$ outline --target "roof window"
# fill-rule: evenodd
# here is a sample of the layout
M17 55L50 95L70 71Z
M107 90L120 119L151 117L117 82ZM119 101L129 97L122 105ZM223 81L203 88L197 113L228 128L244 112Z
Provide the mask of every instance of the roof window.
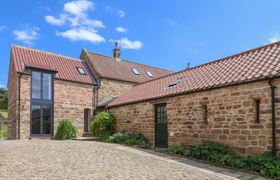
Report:
M86 73L82 67L77 67L78 70L81 75L86 75Z
M146 72L147 74L150 78L154 78L153 74L149 71Z
M137 69L133 68L132 67L132 71L133 71L135 75L140 75L140 74Z
M183 80L183 77L179 77L181 78L178 78L174 81L167 86L169 87L174 87L175 86Z

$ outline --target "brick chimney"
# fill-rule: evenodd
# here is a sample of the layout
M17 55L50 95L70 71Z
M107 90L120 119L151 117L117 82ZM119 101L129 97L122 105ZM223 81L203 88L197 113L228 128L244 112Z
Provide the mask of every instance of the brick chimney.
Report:
M115 47L113 51L113 58L117 60L120 60L120 50L119 43L117 42L115 42Z

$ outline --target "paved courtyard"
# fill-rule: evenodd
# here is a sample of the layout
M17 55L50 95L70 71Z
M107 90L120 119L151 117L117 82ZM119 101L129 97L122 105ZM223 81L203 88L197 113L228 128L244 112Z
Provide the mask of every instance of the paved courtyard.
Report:
M0 179L90 179L178 179L212 179L216 180L221 179L263 179L253 175L212 166L194 161L164 155L150 151L144 151L124 146L90 141L66 141L44 140L36 140L0 140Z

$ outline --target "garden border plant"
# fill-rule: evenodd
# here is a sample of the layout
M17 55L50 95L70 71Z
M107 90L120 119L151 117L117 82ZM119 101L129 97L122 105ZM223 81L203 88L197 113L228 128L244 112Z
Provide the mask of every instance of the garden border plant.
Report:
M98 137L101 139L106 139L115 132L115 128L116 120L113 114L112 114L108 112L103 111L103 112L98 113L94 118L91 123L90 128L90 132L94 135L100 136Z
M225 145L218 143L210 141L206 141L201 144L195 147L185 147L177 145L160 151L166 153L173 155L179 155L185 157L201 160L217 165L229 167L248 171L257 173L263 176L275 178L280 180L280 159L273 157L270 153L266 153L262 155L256 156L252 156L244 157L239 155L232 149ZM113 143L122 144L144 148L150 147L149 144L148 139L141 134L130 134L123 132L114 133L116 120L112 113L106 112L99 112L95 117L91 125L90 129L92 133L99 135L99 140L105 142Z
M224 166L243 170L257 173L263 176L269 177L271 178L280 179L280 159L273 157L271 153L267 152L262 155L254 156L250 156L244 157L239 155L232 149L222 144L214 142L209 141L205 141L205 142L195 147L185 147L176 145L160 151L166 153L173 155L177 155L190 158L204 161L220 166Z
M60 119L58 122L57 133L56 131L55 139L59 140L63 140L76 138L77 129L76 128L68 118L63 118L65 119Z
M145 149L150 147L149 141L148 140L144 135L140 134L130 134L123 132L118 132L106 138L108 139L103 139L103 141L110 143L124 144L129 146L133 146L141 148L145 148Z

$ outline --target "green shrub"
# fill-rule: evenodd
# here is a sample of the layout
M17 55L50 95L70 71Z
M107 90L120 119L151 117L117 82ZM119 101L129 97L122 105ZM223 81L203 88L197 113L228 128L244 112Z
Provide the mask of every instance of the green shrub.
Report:
M0 109L3 110L7 110L8 108L8 90L4 88L0 88Z
M264 176L266 176L280 179L280 160L277 158L272 156L271 153L266 153L262 155L254 156L243 157L235 153L232 149L225 145L209 141L207 141L195 147L183 147L178 145L168 148L162 151L170 154L190 157L203 160L217 164L222 165L243 169L259 173Z
M1 123L0 121L0 138L5 138L7 135L7 125L5 123Z
M97 114L93 120L90 126L90 132L97 135L98 136L102 138L100 139L104 139L103 135L104 137L109 136L113 134L115 129L114 130L116 121L114 116L110 113L106 112L101 112Z
M76 136L77 131L75 126L67 119L61 119L63 120L59 120L59 125L58 123L57 131L55 137L55 138L60 140L71 139L75 138Z
M129 135L125 133L119 133L121 132L117 133L116 133L111 136L108 137L107 142L113 143L122 144L129 139Z
M221 160L221 156L235 156L236 154L233 150L226 146L225 145L209 141L207 141L197 146L194 151L191 152L193 157L204 160L215 162L220 162Z
M174 145L176 146L173 146L169 148L162 150L165 152L172 155L188 156L190 156L191 152L191 149L193 148L189 147L185 147L178 145Z
M136 146L144 148L149 146L149 142L148 142L147 138L145 138L142 134L138 134L136 135L130 134L119 132L114 134L107 139L106 142L122 144L133 145L131 146Z
M265 154L258 156L248 156L245 161L246 161L246 165L245 169L249 171L254 171L266 176L275 177L280 177L280 160L272 156L271 153L265 153Z
M129 145L136 146L140 147L145 148L149 146L149 142L147 138L141 134L138 134L134 135L129 135L129 138L123 143Z

